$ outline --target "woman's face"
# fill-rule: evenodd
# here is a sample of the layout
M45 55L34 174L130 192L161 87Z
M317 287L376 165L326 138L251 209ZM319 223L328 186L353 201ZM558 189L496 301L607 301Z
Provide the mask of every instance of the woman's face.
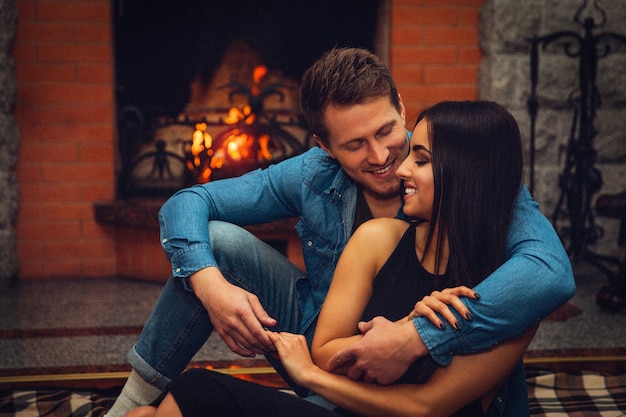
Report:
M428 124L426 119L422 119L416 126L413 132L409 148L409 153L396 172L396 174L404 183L403 195L404 201L404 205L403 210L406 215L420 218L428 221L431 219L434 197L434 180L432 162L432 155L430 149L428 130Z

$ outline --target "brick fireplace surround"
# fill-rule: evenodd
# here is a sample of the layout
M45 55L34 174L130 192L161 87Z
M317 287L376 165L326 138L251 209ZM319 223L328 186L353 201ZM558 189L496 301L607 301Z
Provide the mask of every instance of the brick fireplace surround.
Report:
M115 130L111 9L109 0L15 0L19 16L12 53L16 66L18 97L13 114L20 128L20 152L16 169L19 182L19 211L15 228L20 279L102 278L120 276L146 280L165 280L170 268L159 244L158 230L151 228L114 227L95 222L94 205L100 201L113 201L115 194ZM476 99L478 86L477 75L481 55L478 44L479 11L484 0L389 0L389 64L407 108L409 127L420 109L444 99Z

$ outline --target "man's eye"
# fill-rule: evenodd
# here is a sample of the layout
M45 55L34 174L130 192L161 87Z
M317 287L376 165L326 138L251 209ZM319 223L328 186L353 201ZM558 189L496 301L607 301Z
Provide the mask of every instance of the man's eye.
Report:
M383 129L377 132L376 131L376 136L379 137L383 137L387 136L392 132L392 128L391 127L387 127Z
M363 145L364 142L362 141L354 141L349 143L348 143L345 148L349 151L356 151L360 149Z

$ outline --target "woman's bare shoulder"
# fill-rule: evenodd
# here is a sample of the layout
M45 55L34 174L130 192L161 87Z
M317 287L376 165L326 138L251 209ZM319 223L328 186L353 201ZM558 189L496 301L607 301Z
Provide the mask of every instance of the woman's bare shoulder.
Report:
M368 273L372 280L376 274L384 264L393 252L409 225L406 221L390 218L378 218L366 222L359 226L350 239L340 259L339 264L346 264L350 265L351 271L354 272L354 263L365 269L372 268Z
M409 223L403 220L392 218L375 218L364 223L354 232L354 237L360 240L373 242L379 242L385 244L391 243L395 246L409 226Z

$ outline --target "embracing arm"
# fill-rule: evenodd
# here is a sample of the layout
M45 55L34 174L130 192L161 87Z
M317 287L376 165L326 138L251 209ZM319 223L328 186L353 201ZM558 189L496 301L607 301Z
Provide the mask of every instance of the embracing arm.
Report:
M437 369L427 383L419 385L399 385L383 386L352 380L344 376L326 372L313 364L309 358L305 339L301 336L282 333L270 335L278 350L281 361L295 382L310 389L335 404L363 416L427 416L432 417L447 416L479 397L483 397L483 409L489 403L496 389L507 377L522 357L536 330L536 325L521 337L500 344L488 351L476 354L455 356L448 366Z
M471 312L472 320L468 321L456 314L462 326L459 331L449 327L443 331L431 324L427 317L414 317L414 322L421 337L433 358L443 365L449 363L453 355L478 352L492 347L495 343L518 335L553 311L574 295L575 285L570 262L557 234L551 224L539 210L537 204L531 197L527 189L522 185L515 207L507 242L507 254L509 260L473 289L481 295L479 299L463 298L463 302Z

